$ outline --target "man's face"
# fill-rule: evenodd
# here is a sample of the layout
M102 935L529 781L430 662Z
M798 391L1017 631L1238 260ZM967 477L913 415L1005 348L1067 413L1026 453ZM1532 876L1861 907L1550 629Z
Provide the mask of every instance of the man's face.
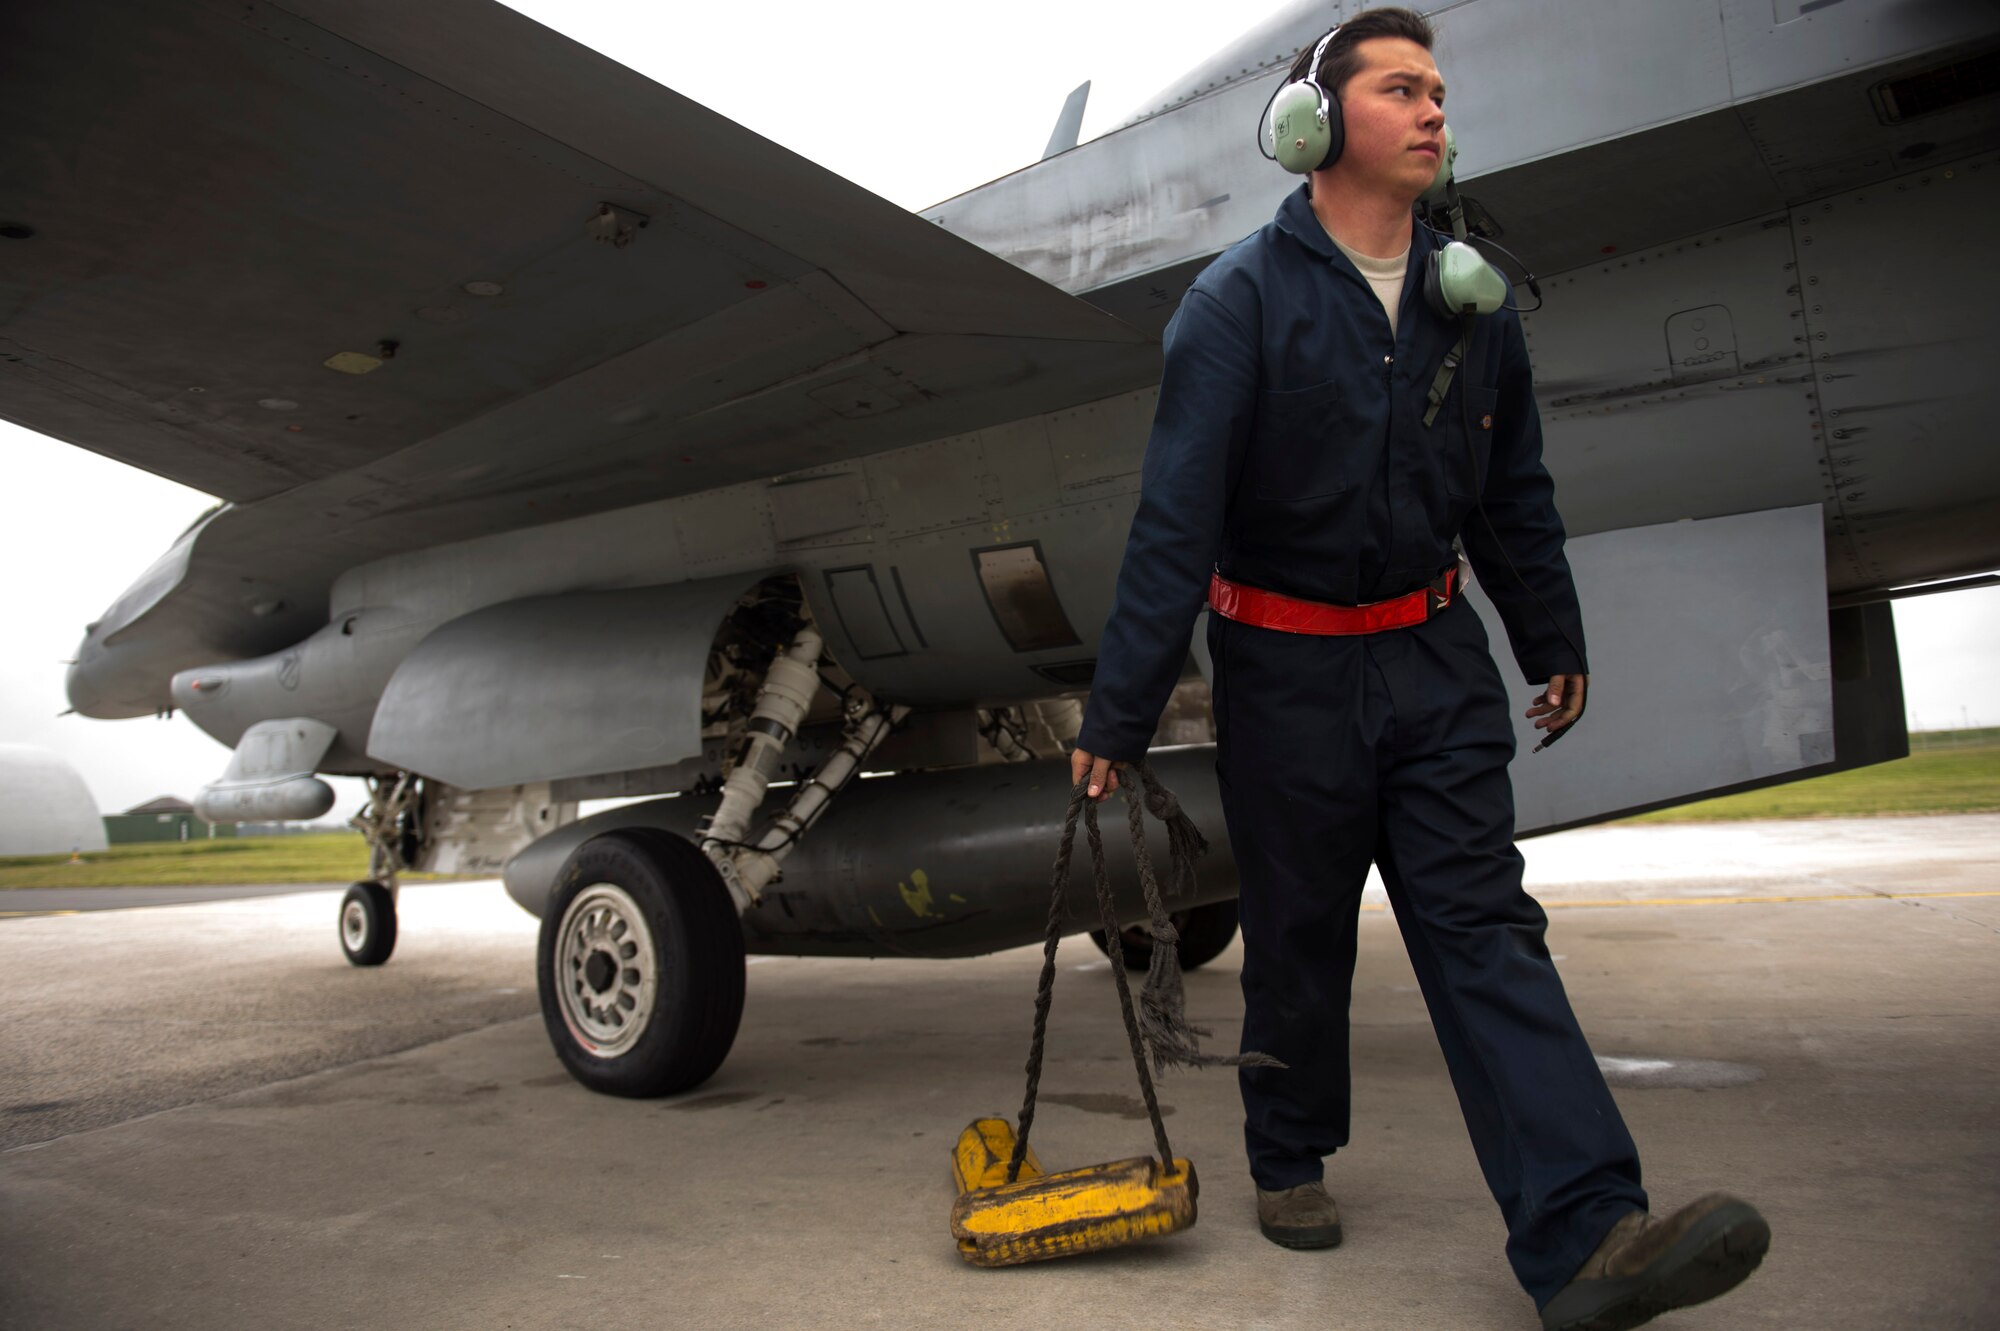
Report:
M1391 194L1411 203L1433 182L1443 146L1445 88L1429 50L1405 38L1379 37L1360 42L1355 49L1363 64L1342 89L1340 100L1345 129L1345 147L1333 169L1345 187Z

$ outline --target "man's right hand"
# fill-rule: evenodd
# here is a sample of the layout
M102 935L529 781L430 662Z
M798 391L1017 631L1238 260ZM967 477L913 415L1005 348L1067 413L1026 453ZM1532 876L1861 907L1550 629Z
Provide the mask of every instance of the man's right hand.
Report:
M1102 802L1118 789L1120 784L1119 770L1124 766L1124 762L1096 756L1080 747L1072 751L1072 786L1089 776L1088 794L1098 802Z

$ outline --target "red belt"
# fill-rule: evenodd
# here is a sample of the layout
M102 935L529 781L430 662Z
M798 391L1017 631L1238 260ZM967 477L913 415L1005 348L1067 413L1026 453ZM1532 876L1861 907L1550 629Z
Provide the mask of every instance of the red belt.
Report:
M1302 634L1337 636L1360 635L1422 623L1448 605L1459 587L1459 567L1455 563L1425 587L1399 597L1359 606L1342 606L1295 598L1234 583L1214 573L1209 590L1209 606L1226 618L1264 628Z

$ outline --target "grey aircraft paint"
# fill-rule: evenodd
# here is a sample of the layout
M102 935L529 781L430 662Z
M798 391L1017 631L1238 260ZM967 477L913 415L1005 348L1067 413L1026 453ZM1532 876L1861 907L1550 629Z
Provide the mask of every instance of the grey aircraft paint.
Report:
M0 81L0 150L28 165L0 330L0 415L228 497L88 630L68 685L79 712L113 718L179 705L226 744L262 721L311 717L338 732L318 770L452 776L539 831L579 778L671 791L713 774L719 755L688 731L719 606L776 571L794 575L839 667L884 700L917 706L932 738L891 740L907 768L976 760L969 710L1086 688L1137 488L1164 322L1201 266L1267 217L1292 180L1253 154L1255 116L1284 60L1351 5L1293 4L1170 89L1139 120L914 217L509 11L478 1L172 5L85 0L8 7L0 47L65 78ZM1944 261L2000 205L2000 99L1991 94L1995 23L1979 6L1773 0L1468 0L1437 15L1464 182L1506 244L1543 275L1546 309L1523 317L1599 676L1589 724L1559 750L1516 766L1524 831L1898 755L1903 745L1893 634L1880 605L1826 612L1829 599L2000 565L2000 470L1972 392L1995 357L2000 271Z

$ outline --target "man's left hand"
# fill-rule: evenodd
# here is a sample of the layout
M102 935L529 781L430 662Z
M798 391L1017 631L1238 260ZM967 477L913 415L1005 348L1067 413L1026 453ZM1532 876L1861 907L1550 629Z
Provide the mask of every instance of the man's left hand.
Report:
M1525 715L1534 721L1535 728L1549 731L1550 738L1568 727L1582 714L1588 683L1587 674L1558 674L1552 676Z

